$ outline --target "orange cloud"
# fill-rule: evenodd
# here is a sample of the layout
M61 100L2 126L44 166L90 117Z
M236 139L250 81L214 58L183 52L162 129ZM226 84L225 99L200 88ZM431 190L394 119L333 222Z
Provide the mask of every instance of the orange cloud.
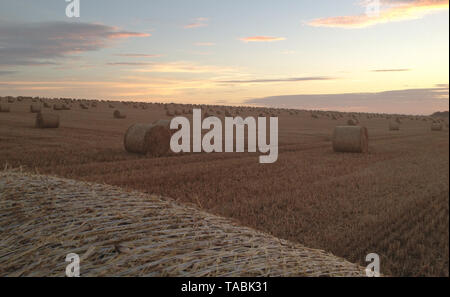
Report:
M353 28L361 28L384 23L422 18L424 15L441 10L448 9L450 3L446 0L407 0L403 1L396 1L392 2L384 1L380 1L379 13L368 13L359 15L330 17L326 18L320 18L310 21L308 25L316 27L330 27Z
M126 32L115 32L108 35L109 38L121 38L138 37L149 37L152 35L148 33L144 33Z
M281 41L287 39L283 37L261 36L250 36L252 37L248 37L240 38L241 41L246 42L268 42Z

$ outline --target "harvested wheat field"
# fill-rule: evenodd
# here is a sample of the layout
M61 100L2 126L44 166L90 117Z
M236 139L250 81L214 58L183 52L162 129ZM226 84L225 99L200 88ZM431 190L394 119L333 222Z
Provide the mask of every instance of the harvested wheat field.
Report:
M0 276L65 276L65 254L79 253L82 263L82 275L87 276L365 276L364 268L320 250L311 249L238 225L230 220L212 215L192 207L181 205L170 199L154 195L148 195L133 191L125 191L120 188L40 175L31 175L16 171L2 171L0 175L0 188L2 195L0 202L0 225L2 229L2 245L0 249Z
M272 164L259 164L257 153L196 153L170 154L158 157L129 153L124 149L124 136L130 125L170 118L173 110L192 110L192 106L148 104L143 108L133 104L97 102L95 108L83 109L76 102L64 110L47 110L60 116L59 129L35 129L35 114L29 112L30 100L11 103L11 113L0 113L0 165L9 168L20 168L24 171L113 186L92 185L96 195L68 180L6 172L1 176L1 273L5 275L41 273L58 274L65 263L61 260L67 248L74 248L92 262L83 268L88 275L185 275L318 275L357 274L358 269L330 270L326 259L338 259L314 249L322 250L364 267L367 253L380 254L381 274L398 276L449 276L449 145L448 118L442 131L431 131L432 118L402 116L400 131L390 131L387 115L313 112L304 110L264 109L251 109L244 107L230 107L202 106L203 113L226 113L257 116L274 114L279 117L279 160ZM170 205L160 219L179 211L182 215L174 227L181 228L187 223L186 236L220 236L210 244L229 243L231 239L222 233L229 232L236 242L215 252L213 246L198 251L202 259L195 267L193 250L178 246L184 239L177 236L172 238L168 223L165 230L153 220L144 220L147 213L154 217L154 207ZM346 126L348 119L358 118L359 126L367 127L369 141L367 153L342 153L333 151L332 137L335 126ZM228 258L238 252L244 255L253 255L265 263L264 257L284 257L295 263L302 260L301 254L307 251L319 257L304 267L317 267L317 263L327 263L321 268L303 273L289 266L285 272L276 260L269 267L258 264L248 267L243 257L232 261ZM174 254L172 258L160 251L151 250L152 242L141 237L153 228L157 228ZM53 257L54 265L26 262L32 252ZM283 241L288 247L265 256L261 252L276 245ZM220 256L223 262L216 271L203 267ZM120 120L114 119L110 105L123 111L128 116ZM153 266L143 266L133 255L143 253ZM208 233L202 233L202 215L208 221ZM37 236L32 227L37 223L45 236ZM202 211L186 212L185 205L191 204ZM123 244L128 254L115 250L113 246ZM47 182L50 195L39 195ZM71 220L70 214L76 214L86 219ZM259 239L257 247L251 247L254 235ZM11 196L23 186L19 193L16 203ZM182 248L188 257L177 258ZM13 176L17 176L18 182L8 184ZM65 227L74 232L61 234ZM101 272L100 265L111 265ZM345 267L357 267L341 261ZM37 271L31 265L43 265ZM26 178L34 181L24 186ZM122 233L129 226L132 233ZM10 215L13 208L18 216Z

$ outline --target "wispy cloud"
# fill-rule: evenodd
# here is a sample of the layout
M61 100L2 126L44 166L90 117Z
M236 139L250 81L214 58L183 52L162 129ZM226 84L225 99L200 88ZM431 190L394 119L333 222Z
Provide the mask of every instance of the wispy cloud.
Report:
M106 64L110 66L139 66L152 65L152 63L144 62L110 62Z
M157 54L143 54L129 53L125 53L123 54L118 54L115 56L128 57L146 58L153 58L160 57L163 55Z
M194 18L193 22L192 22L188 24L183 27L185 29L189 29L203 27L209 26L208 25L209 18L200 17L195 19Z
M282 37L264 36L252 36L248 37L240 38L240 40L247 43L250 42L272 42L285 40L287 38Z
M67 22L21 23L16 23L0 22L0 65L8 66L29 65L47 65L56 64L56 59L66 58L70 55L91 51L96 51L111 46L114 40L132 37L147 37L151 34L119 30L119 28L99 24Z
M384 23L422 18L425 15L437 11L448 9L449 5L448 0L407 0L389 1L385 0L380 2L379 12L373 13L363 13L359 15L341 16L314 19L307 23L311 26L320 27L362 28ZM370 5L371 1L364 1L359 3L365 6Z
M216 44L212 42L198 42L193 44L196 46L215 46Z
M239 84L256 83L270 83L285 82L289 82L310 81L317 81L330 80L334 78L326 77L322 77L318 76L320 77L300 77L286 78L266 79L260 79L242 80L238 80L218 81L221 83Z
M4 76L9 75L16 73L16 71L12 71L6 70L4 71L0 70L0 76Z
M403 68L404 69L398 68L400 69L378 69L370 71L372 72L406 72L411 71L411 69Z
M210 65L201 65L190 62L178 61L179 62L154 63L145 68L136 69L135 71L140 72L149 72L170 73L227 73L236 71L233 67L226 67Z

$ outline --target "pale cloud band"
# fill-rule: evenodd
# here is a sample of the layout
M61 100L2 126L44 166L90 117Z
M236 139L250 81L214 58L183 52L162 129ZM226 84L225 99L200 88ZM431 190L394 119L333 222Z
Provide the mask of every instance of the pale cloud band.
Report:
M293 78L286 78L266 79L262 79L242 80L236 80L220 81L220 83L236 84L257 83L269 83L286 82L290 82L311 81L317 81L330 80L334 78L324 77L295 77Z
M400 21L420 18L427 14L438 11L448 9L450 3L446 0L401 0L399 1L380 1L380 11L376 14L367 14L363 13L359 15L341 16L314 19L307 24L315 27L329 27L352 28L362 28L374 25L396 21ZM367 1L363 3L370 2L371 1Z
M261 106L278 107L294 108L316 110L326 110L364 112L387 113L410 114L430 114L438 110L448 110L449 106L449 93L448 84L439 84L435 88L415 89L398 90L370 93L354 93L332 94L310 94L296 95L274 96L247 100L245 103Z
M248 37L240 38L240 40L247 43L250 42L272 42L285 40L287 38L282 37L264 36L252 36Z

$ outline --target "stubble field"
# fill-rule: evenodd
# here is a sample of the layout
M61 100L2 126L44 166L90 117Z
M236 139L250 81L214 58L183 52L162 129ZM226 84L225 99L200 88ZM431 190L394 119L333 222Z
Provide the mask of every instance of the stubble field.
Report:
M29 112L30 101L11 103L11 113L0 113L0 166L20 167L29 171L75 179L109 184L170 197L185 203L191 203L209 212L234 219L242 225L249 226L312 248L322 249L364 266L367 253L379 253L381 260L381 272L388 275L401 276L449 276L449 136L447 128L438 132L430 132L430 122L416 119L403 119L400 131L389 131L387 119L360 117L361 124L369 128L369 154L333 153L331 146L331 134L334 126L347 123L347 116L336 120L324 116L314 119L309 112L303 111L293 115L283 111L279 116L279 158L275 164L259 164L258 154L240 153L186 154L155 158L126 153L123 147L123 135L130 124L152 122L159 119L170 119L162 105L152 105L146 110L115 102L115 106L126 112L128 118L119 120L112 117L113 110L105 103L83 110L75 103L70 111L49 111L60 114L61 126L57 129L34 129L35 114Z

